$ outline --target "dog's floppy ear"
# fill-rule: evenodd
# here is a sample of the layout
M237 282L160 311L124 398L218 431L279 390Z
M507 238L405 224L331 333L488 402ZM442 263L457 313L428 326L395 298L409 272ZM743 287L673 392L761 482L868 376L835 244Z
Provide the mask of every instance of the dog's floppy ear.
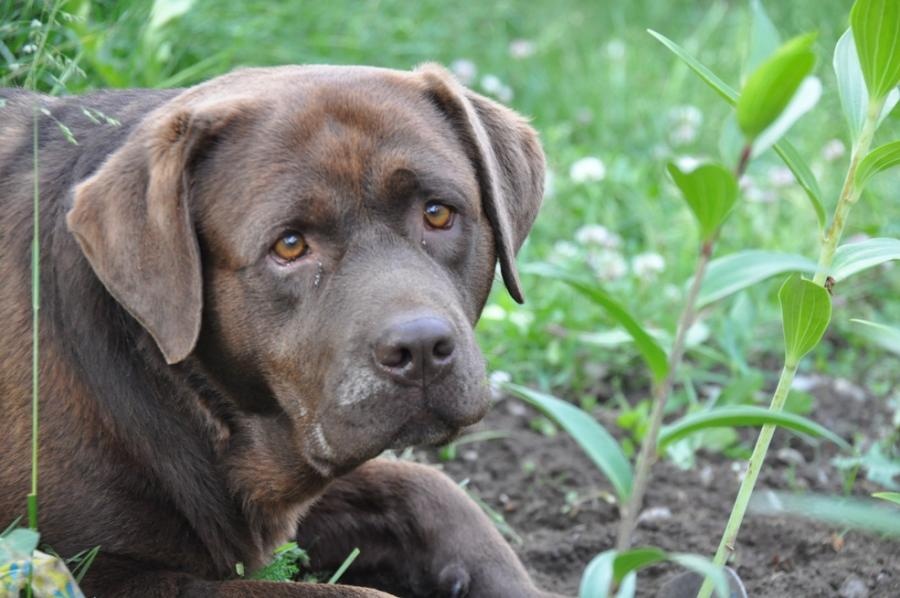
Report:
M169 364L180 362L193 350L199 334L202 308L202 281L200 253L188 203L190 162L239 111L240 107L232 103L202 107L178 106L174 100L170 107L164 106L146 117L121 148L108 157L96 173L76 186L73 206L67 215L67 224L97 276L111 294L152 336Z
M448 117L459 135L474 165L482 196L483 208L491 224L494 234L497 254L504 282L511 296L521 304L524 300L515 264L515 257L534 221L542 201L544 180L544 156L536 133L521 116L501 105L462 87L448 71L438 65L426 64L417 70L425 79L427 92L430 98Z

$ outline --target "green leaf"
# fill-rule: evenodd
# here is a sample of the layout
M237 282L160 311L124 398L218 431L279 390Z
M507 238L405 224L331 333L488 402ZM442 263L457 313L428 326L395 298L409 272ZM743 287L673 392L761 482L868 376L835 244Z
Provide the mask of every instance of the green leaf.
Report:
M871 495L876 498L877 498L891 502L900 506L900 492L878 492Z
M826 224L826 213L821 201L821 191L814 175L797 151L787 140L783 139L772 147L775 151L792 172L797 181L806 193L816 214L820 229L824 229Z
M889 261L900 259L900 239L888 238L873 238L858 242L842 245L836 250L831 270L831 274L836 280L841 281L854 274Z
M745 68L747 73L751 72L776 50L781 43L780 35L765 10L760 0L750 0L751 21L749 51Z
M851 322L861 325L860 332L864 337L886 350L900 356L900 329L869 321L858 319L850 319Z
M667 559L667 554L664 550L654 547L640 547L618 553L614 561L613 568L613 577L617 584L622 581L628 573Z
M797 272L810 273L815 272L816 263L800 255L760 250L748 250L731 254L711 261L706 272L697 301L698 309L756 284L770 277L788 272Z
M869 94L874 101L882 98L900 83L900 3L895 0L857 0L851 10L850 21L859 61Z
M673 41L661 34L648 28L647 32L659 41L677 56L728 103L733 106L738 102L738 92L731 87L709 69L687 53L683 48Z
M579 598L608 598L610 589L613 584L613 569L617 553L615 550L609 550L595 556L590 562L583 572L579 588Z
M757 136L753 142L751 157L757 157L774 145L790 128L797 120L809 111L818 103L822 93L822 84L818 78L810 76L805 78L785 108L777 117L772 124L767 127Z
M848 121L852 139L856 140L861 132L869 104L869 96L859 61L853 36L852 30L848 29L841 37L836 45L833 62L840 97L843 110ZM876 128L893 109L900 99L900 89L895 88L887 94L884 106L876 123Z
M711 428L761 426L767 424L774 424L792 431L813 437L826 439L846 450L851 448L842 438L814 421L789 412L771 412L767 408L756 406L726 406L689 414L669 425L663 427L658 438L658 449L661 453L668 445L697 432Z
M611 482L619 498L620 504L625 504L630 496L632 488L632 475L631 466L615 439L592 417L584 411L567 402L546 394L516 384L504 383L503 388L521 398L557 423L566 430Z
M786 107L803 81L812 70L815 63L815 55L811 49L816 34L808 34L791 39L760 66L748 77L737 103L737 118L739 126L747 138L754 139L775 121Z
M668 371L668 358L665 352L646 330L639 324L623 306L598 287L597 283L592 282L547 264L529 264L523 268L522 272L546 277L564 282L590 299L605 309L608 315L625 328L634 340L638 350L649 368L655 381L660 381L665 378Z
M634 575L642 568L667 560L674 562L686 568L713 579L717 595L721 598L727 598L729 594L728 581L723 569L715 565L708 559L699 555L682 553L669 553L657 547L641 547L621 552L609 550L599 554L590 562L583 574L579 591L579 598L609 598L611 588L616 582L621 584L617 597L630 596L634 594Z
M668 171L697 220L699 225L701 238L705 242L713 238L733 207L738 197L738 185L731 171L716 163L703 164L689 171L681 170L673 161L666 166Z
M870 151L860 163L856 173L855 184L857 189L861 191L872 177L882 171L900 164L900 139L880 146L874 150Z
M824 522L840 529L859 529L890 536L900 536L900 518L894 508L878 501L850 498L846 498L809 494L797 494L785 492L762 491L754 494L750 504L751 511L757 514L779 516L789 515Z
M818 344L829 324L831 315L831 301L830 294L824 287L795 275L788 278L782 286L779 295L782 311L786 357L786 364L795 365L811 350Z

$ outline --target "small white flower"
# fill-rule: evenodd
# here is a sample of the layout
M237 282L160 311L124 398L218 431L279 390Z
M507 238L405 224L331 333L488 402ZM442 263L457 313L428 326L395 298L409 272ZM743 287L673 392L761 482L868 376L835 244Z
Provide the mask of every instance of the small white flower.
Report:
M678 156L675 161L678 169L684 172L691 172L703 163L702 159L693 156L685 155L683 156Z
M577 242L583 245L595 245L603 248L614 249L618 247L621 243L620 237L602 225L593 224L583 226L576 231L575 236Z
M628 266L622 255L615 251L609 250L602 250L588 255L588 261L599 279L605 281L613 281L621 278L628 273Z
M469 85L473 83L477 75L477 67L472 61L465 59L457 59L450 64L450 69L456 76L462 84Z
M688 144L694 141L697 137L699 129L703 121L703 115L698 107L691 105L682 105L671 108L667 114L667 119L671 128L669 135L670 142L675 146Z
M558 262L570 261L580 257L580 251L578 247L572 243L567 241L557 241L554 245L551 251L550 258L551 261Z
M490 74L486 74L481 79L480 84L482 89L487 93L495 97L503 102L510 102L513 98L513 92L511 88L503 83L496 75Z
M536 47L533 41L522 39L515 39L509 45L509 53L512 58L517 59L523 59L531 56L535 53Z
M846 151L844 143L838 139L832 139L825 144L822 151L823 158L827 161L831 162L839 159L845 155Z
M501 389L502 384L508 383L512 380L511 375L507 372L499 370L492 372L489 377L488 380L493 401L499 401L505 394L502 388Z
M660 254L653 252L647 252L635 256L632 260L632 269L636 277L644 279L653 277L665 269L665 260Z
M505 309L499 305L493 303L488 305L483 309L481 319L500 321L504 320L507 314Z
M496 94L504 85L497 75L487 74L481 78L480 84L483 90L491 94Z
M501 102L508 103L512 101L514 96L514 93L511 87L504 85L494 94Z
M544 186L544 198L552 198L555 194L555 182L556 176L553 170L548 167L545 169Z
M619 39L612 39L607 43L605 48L607 56L612 60L617 61L624 59L626 52L626 47L624 42Z
M791 186L795 181L794 176L790 169L785 166L776 166L769 169L767 175L768 181L771 186L777 188Z
M33 19L30 23L30 27L33 29L42 27L42 22L37 19Z
M594 182L602 181L606 176L606 167L602 160L593 156L590 156L580 159L573 163L570 168L569 175L572 180L577 183Z
M26 44L26 45L22 47L22 52L25 54L31 54L35 52L37 48L38 47L34 44Z

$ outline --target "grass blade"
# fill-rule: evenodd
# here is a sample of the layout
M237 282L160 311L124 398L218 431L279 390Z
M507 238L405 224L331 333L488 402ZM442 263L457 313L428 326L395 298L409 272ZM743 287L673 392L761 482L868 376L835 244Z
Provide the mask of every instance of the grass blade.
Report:
M871 495L876 498L877 498L891 502L900 506L900 492L878 492Z
M632 337L640 353L650 370L655 381L659 381L666 377L668 370L668 358L665 352L656 341L634 318L624 307L601 289L594 283L575 275L546 264L531 264L523 268L523 272L553 279L566 283L605 309L608 315L625 328Z
M816 178L808 166L796 150L785 138L774 145L773 149L791 171L798 183L805 191L816 214L820 229L824 229L826 224L826 214L821 199L822 194Z
M708 68L694 58L689 54L679 45L665 36L649 28L647 32L665 46L677 56L728 103L733 106L738 102L738 92L720 78Z
M663 451L668 445L692 434L709 428L761 426L767 424L773 424L795 432L818 438L824 438L847 450L851 449L850 445L842 438L816 422L798 415L787 412L773 412L766 408L755 406L728 406L692 413L663 428L658 439L658 451Z
M326 583L329 584L336 584L346 571L359 555L361 551L358 547L355 547L341 565L329 579Z
M506 383L503 388L524 400L557 423L566 430L610 481L614 488L621 504L625 504L632 491L632 473L631 466L616 440L595 420L586 412L569 403L547 394L514 384Z
M792 272L813 273L816 268L816 263L801 255L759 250L748 250L730 254L710 262L697 302L698 308L710 304L776 275Z
M765 491L754 496L750 508L754 513L764 515L801 517L826 523L842 529L858 529L893 537L900 537L900 519L895 508L882 502L845 497L838 497L810 494L799 494L784 492Z

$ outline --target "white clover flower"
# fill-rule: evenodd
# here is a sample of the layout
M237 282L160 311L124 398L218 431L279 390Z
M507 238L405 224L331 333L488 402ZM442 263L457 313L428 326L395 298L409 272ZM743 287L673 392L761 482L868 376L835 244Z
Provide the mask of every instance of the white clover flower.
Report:
M827 161L832 162L837 160L844 156L846 152L845 144L840 139L832 139L825 144L822 151L823 158Z
M484 308L481 315L482 319L498 321L506 320L507 313L505 309L499 305L492 303Z
M767 173L768 183L773 187L779 188L782 187L786 187L794 184L795 178L790 169L785 166L776 166L769 169Z
M621 39L613 39L606 43L605 50L607 55L611 60L618 61L625 59L626 49L626 45Z
M512 58L517 59L523 59L531 56L535 53L536 47L534 42L526 39L515 39L509 45L509 53Z
M657 274L661 272L665 269L665 260L660 254L653 252L640 253L632 259L632 270L635 275L642 279L652 278Z
M628 273L628 266L626 261L622 255L616 251L612 250L602 250L588 255L588 262L594 270L596 275L600 280L609 281L620 279Z
M555 184L556 176L553 170L548 167L545 169L544 186L544 199L550 198L554 196L556 191Z
M510 102L513 98L513 92L511 88L503 83L496 75L490 74L486 74L481 79L480 84L482 89L487 93L495 97L503 102Z
M583 245L594 245L608 249L614 249L620 246L621 240L619 236L602 225L597 224L583 225L576 231L575 236L577 242Z
M559 241L554 244L550 254L550 260L555 262L564 261L570 261L580 257L581 253L578 247L572 243L567 241Z
M511 87L504 85L494 94L497 99L504 103L508 103L512 101L514 97L514 93Z
M485 92L492 94L497 93L504 85L497 75L489 74L485 74L480 81L480 85Z
M682 105L671 108L666 115L670 126L669 139L671 144L676 146L688 144L694 141L697 137L699 129L703 121L703 115L698 107L691 105Z
M691 172L703 163L703 160L693 156L685 155L683 156L678 156L675 160L678 169L684 172Z
M475 80L477 76L477 67L472 61L465 59L457 59L450 64L450 69L456 76L461 83L465 85L471 85Z
M602 181L606 176L606 167L602 160L593 156L590 156L580 159L573 163L570 168L569 175L572 180L577 183L594 182Z

